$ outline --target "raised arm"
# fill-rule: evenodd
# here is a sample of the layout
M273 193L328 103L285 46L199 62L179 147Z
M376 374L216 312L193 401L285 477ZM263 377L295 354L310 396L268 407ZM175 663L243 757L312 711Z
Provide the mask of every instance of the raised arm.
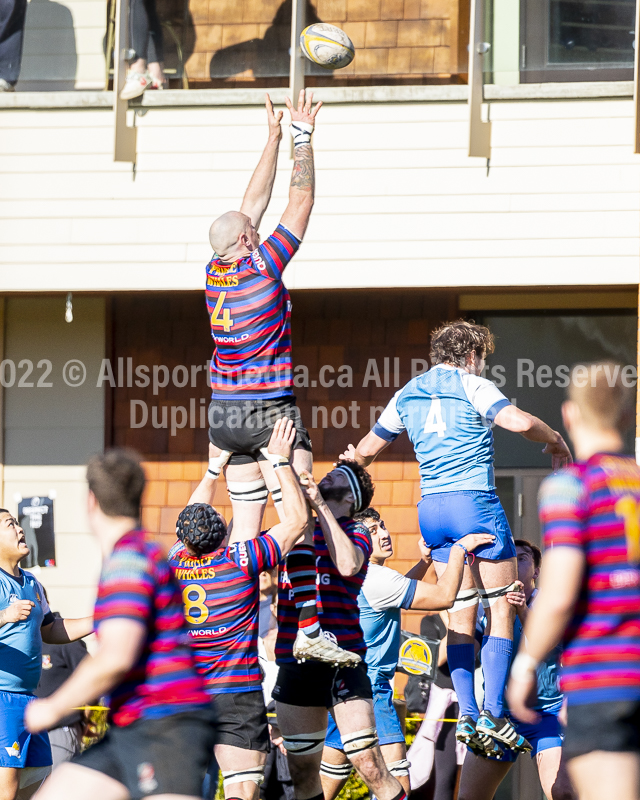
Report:
M554 471L572 462L571 453L561 434L552 429L540 419L510 404L501 409L496 415L494 420L497 425L509 431L518 433L528 440L547 444L543 452L552 456L552 467Z
M312 476L306 473L301 478L301 482L305 496L310 505L316 513L331 559L341 575L348 576L355 575L361 568L365 560L365 556L362 550L354 544L341 527L323 498Z
M294 163L289 194L289 202L280 223L298 238L302 240L307 227L314 201L315 189L314 158L310 139L314 128L316 115L322 105L321 101L312 109L313 94L309 92L309 96L305 103L305 91L301 90L296 108L294 108L290 100L286 97L286 103L291 115L291 132L294 139Z
M277 541L283 558L289 552L298 541L310 522L309 510L298 479L290 463L291 449L295 440L296 434L294 423L286 418L276 420L267 450L268 457L272 464L282 490L282 512L283 520L269 531L270 535Z
M279 147L282 135L281 129L282 111L275 112L270 98L267 93L265 105L267 113L269 132L268 142L246 190L240 211L250 217L253 226L257 229L269 204L275 179Z

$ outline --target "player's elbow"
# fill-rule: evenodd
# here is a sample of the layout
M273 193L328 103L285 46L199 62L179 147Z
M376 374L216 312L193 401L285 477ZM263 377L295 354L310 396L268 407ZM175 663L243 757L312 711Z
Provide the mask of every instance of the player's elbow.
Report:
M349 559L340 559L336 565L340 574L345 577L351 577L357 574L362 566L357 560Z

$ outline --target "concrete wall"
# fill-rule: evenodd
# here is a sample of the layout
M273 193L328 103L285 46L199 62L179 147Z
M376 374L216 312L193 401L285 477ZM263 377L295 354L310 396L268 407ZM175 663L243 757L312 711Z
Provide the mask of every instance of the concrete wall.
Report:
M303 246L285 276L290 287L299 289L404 286L559 286L638 283L640 160L633 152L633 101L618 99L492 102L493 148L491 163L468 158L467 106L460 102L327 104L320 113L314 141L317 164L317 202ZM210 252L207 235L211 219L230 208L237 208L266 138L264 109L254 106L198 108L152 108L138 119L138 161L135 176L130 165L112 163L112 113L109 109L3 110L0 137L0 285L7 291L56 290L199 289ZM271 206L261 229L266 234L275 226L286 204L290 176L289 143L285 138Z
M51 606L68 616L80 616L91 613L100 563L99 550L87 527L85 465L90 454L103 450L105 409L103 389L96 386L99 369L105 350L105 302L103 297L76 296L73 303L74 321L69 324L64 321L65 296L9 297L6 302L4 363L16 365L16 379L11 381L10 366L5 366L1 377L4 382L4 506L17 513L17 496L54 496L54 514L56 541L56 566L35 570L50 594ZM87 378L80 387L71 387L64 381L63 368L72 359L80 360L86 369ZM51 371L45 376L47 361L51 363ZM27 376L28 365L33 365L33 372Z

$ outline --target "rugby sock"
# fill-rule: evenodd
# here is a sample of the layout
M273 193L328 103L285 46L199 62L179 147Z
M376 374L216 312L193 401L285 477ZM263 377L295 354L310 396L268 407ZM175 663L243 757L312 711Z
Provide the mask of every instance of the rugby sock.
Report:
M402 790L391 800L406 800L406 794L404 790Z
M476 722L479 716L479 709L475 698L474 683L474 674L475 658L474 647L472 643L447 646L447 655L450 672L458 700L460 716L469 715Z
M299 612L298 626L308 637L315 638L320 635L320 626L317 614L316 597L316 559L315 548L311 545L302 544L294 547L287 557L287 572L294 596L295 605Z
M508 676L513 650L513 641L505 638L489 636L485 636L482 641L481 660L485 684L484 708L495 717L504 717L504 691Z

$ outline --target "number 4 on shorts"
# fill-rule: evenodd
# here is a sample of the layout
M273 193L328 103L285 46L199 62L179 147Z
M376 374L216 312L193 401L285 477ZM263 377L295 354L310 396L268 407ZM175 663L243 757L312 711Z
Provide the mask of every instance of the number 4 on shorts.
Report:
M211 323L212 327L221 328L228 333L233 325L234 323L230 316L230 312L229 308L222 308L226 297L227 292L221 292L219 295L211 317ZM221 311L223 311L222 316L219 316Z
M424 433L437 433L439 438L443 438L445 434L446 428L442 413L441 400L436 396L431 396L431 403L424 427Z

